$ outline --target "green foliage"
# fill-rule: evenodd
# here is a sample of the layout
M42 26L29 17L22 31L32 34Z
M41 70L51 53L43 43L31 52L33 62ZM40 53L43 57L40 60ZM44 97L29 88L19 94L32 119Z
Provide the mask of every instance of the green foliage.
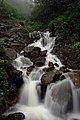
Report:
M25 25L26 26L28 31L41 30L42 28L42 24L41 24L37 22L28 21L28 23L26 20Z
M4 61L5 57L4 50L5 44L4 39L0 39L0 104L1 106L3 99L4 101L4 96L10 92L11 91L16 89L15 85L8 84L10 83L8 82L9 80L8 76L4 68L5 59Z
M19 13L21 12L17 10L15 6L13 6L6 1L4 0L0 0L0 14L4 15L2 14L7 15L8 15L12 17L14 17L20 19L24 19L26 17L21 13Z
M55 32L55 35L60 35L58 36L64 35L68 35L75 34L75 33L79 34L80 30L80 20L79 16L80 12L79 14L80 10L80 2L75 2L77 3L68 5L68 7L66 11L65 10L64 14L59 16L50 22L48 26L50 30Z
M74 0L43 0L45 1L41 0L34 0L35 2L35 8L32 14L33 15L34 13L33 19L37 21L44 22L42 23L47 23L51 21L51 20L55 18L61 14L63 14L64 10L65 11L69 4L73 3L74 2L76 1Z
M77 64L75 65L79 65L80 63L80 42L78 42L73 45L69 47L68 52L68 59L72 61L72 63Z

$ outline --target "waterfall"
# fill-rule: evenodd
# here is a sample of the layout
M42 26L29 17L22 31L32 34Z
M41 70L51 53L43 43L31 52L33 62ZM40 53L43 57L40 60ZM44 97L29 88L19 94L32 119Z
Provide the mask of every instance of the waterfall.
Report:
M45 63L46 64L41 67L36 67L36 65L28 77L27 73L26 75L27 69L27 68L33 65L33 63L29 58L25 57L22 55L18 55L18 56L13 62L12 60L12 65L18 70L22 71L22 75L24 82L20 90L20 94L18 103L13 107L16 108L15 112L16 112L20 111L24 113L26 118L24 119L27 120L71 120L75 118L75 119L79 118L78 120L80 119L80 115L79 117L74 117L74 114L72 116L72 113L78 113L79 111L80 89L76 89L71 81L71 80L67 73L66 78L62 81L58 81L57 83L53 83L48 85L46 93L45 98L42 103L39 99L39 97L37 89L37 85L40 84L41 84L41 78L44 73L43 69L47 67L48 67L48 63L51 62L54 64L56 63L60 66L59 67L55 67L55 69L59 69L62 65L63 66L61 62L57 57L57 56L52 54L51 52L55 44L55 41L56 37L50 37L50 33L48 32L45 33L43 33L43 35L39 40L34 42L34 43L27 45L29 46L40 47L41 49L41 51L47 50L47 54ZM71 114L70 112L69 114L69 106L71 109L73 105L73 110Z
M74 85L71 80L72 93L73 95L73 113L79 113L80 109L80 102L79 104L80 100L80 88L79 88L75 86Z

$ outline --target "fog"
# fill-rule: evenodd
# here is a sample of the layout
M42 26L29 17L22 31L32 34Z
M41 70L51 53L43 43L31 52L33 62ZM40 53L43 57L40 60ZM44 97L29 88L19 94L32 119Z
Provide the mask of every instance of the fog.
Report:
M16 7L17 10L23 14L28 17L30 17L32 11L34 7L34 2L33 1L35 0L7 0L8 3Z

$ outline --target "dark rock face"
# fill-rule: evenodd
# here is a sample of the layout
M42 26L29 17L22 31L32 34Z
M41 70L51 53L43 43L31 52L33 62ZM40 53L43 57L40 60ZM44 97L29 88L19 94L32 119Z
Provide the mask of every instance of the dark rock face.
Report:
M25 117L23 113L19 112L17 113L9 114L8 117L9 120L21 120L25 119Z
M8 75L11 79L9 82L16 85L16 87L20 88L23 83L22 74L22 72L18 70L16 70L9 62L5 64L5 69L8 74Z
M35 66L40 66L44 65L46 59L45 59L47 51L46 50L44 51L40 51L42 50L38 47L30 46L31 47L26 47L23 49L24 53L25 58L26 57L29 57L32 62L33 62Z

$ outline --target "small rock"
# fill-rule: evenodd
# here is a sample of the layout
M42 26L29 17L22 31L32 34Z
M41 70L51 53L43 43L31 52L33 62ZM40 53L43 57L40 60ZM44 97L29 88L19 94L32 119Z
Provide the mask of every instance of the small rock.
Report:
M66 73L71 71L64 66L63 65L60 69L61 72Z
M47 50L42 51L40 52L40 56L46 56L47 52Z
M54 70L54 64L51 62L49 62L48 66L49 66L47 70L47 72L50 71Z
M25 119L25 117L23 113L19 112L17 113L13 113L8 115L9 120L21 120Z
M22 50L26 53L29 54L30 53L34 50L34 46L29 46L31 47L26 47Z
M27 75L29 75L34 67L34 65L27 68Z

